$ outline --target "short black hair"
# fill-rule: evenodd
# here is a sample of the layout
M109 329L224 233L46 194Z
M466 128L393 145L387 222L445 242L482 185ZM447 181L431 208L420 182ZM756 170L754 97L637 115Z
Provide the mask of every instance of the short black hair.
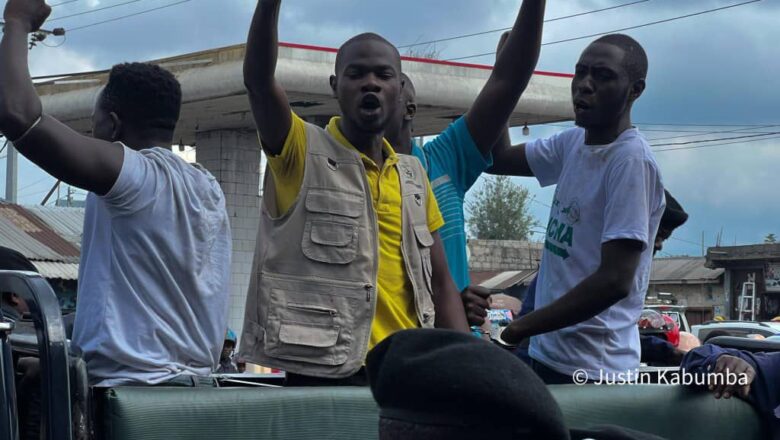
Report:
M642 80L646 79L648 71L648 59L645 51L641 45L634 39L624 34L609 34L595 40L594 43L600 43L613 45L623 50L625 54L623 62L629 76L629 79L632 83L638 80Z
M404 89L406 94L407 92L407 96L416 97L416 90L414 84L411 79L407 74L402 72L401 77L404 82Z
M155 129L174 130L179 118L182 100L181 85L172 73L159 66L146 63L123 63L115 65L111 70L108 81L102 93L101 104L106 111L113 112L121 119L135 124L144 129Z
M337 52L335 64L336 74L340 73L340 68L343 63L343 54L348 47L356 43L367 41L377 41L383 43L392 48L397 57L399 72L400 70L400 53L396 47L385 38L378 34L370 32L359 34L351 38L341 45Z
M670 232L683 225L688 219L688 215L678 201L665 189L666 207L661 217L660 227Z
M0 245L0 270L21 271L38 272L38 270L30 260L18 251Z

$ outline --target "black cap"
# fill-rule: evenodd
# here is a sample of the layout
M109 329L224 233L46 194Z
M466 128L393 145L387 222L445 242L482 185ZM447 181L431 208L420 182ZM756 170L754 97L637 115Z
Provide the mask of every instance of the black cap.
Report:
M372 393L380 408L380 417L419 424L472 427L476 424L495 427L500 426L527 433L534 438L557 439L570 439L559 407L541 379L522 361L509 352L469 334L445 330L416 329L398 332L377 345L367 356L366 367Z
M37 268L23 255L17 251L6 247L0 246L0 270L27 271L34 272L38 272Z
M682 225L687 221L688 215L676 199L665 189L666 207L662 216L660 224L660 228L664 229L670 232Z

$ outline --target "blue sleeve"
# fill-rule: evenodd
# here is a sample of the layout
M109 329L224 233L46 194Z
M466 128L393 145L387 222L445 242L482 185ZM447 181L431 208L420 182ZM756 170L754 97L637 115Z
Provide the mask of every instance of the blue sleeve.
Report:
M536 275L529 285L528 289L522 302L521 309L518 314L518 318L526 315L534 311L535 307L535 299L537 280Z
M424 150L429 162L430 172L436 173L435 168L439 167L443 175L448 175L456 187L462 198L484 171L492 165L492 155L486 158L481 153L475 143L468 128L464 117L460 117L443 132L432 141L426 143ZM431 176L433 180L441 176Z
M640 335L641 355L641 362L658 363L669 363L674 353L674 346L667 341L659 337L644 335Z
M752 357L755 365L757 374L754 382L752 385L750 395L756 405L760 410L772 413L774 417L780 419L780 352L773 352L771 353L745 353L745 355Z
M711 344L706 344L689 351L685 356L681 364L681 368L689 372L698 374L707 372L714 368L719 357L723 355L729 355L743 358L740 351L735 349L727 349ZM744 359L754 366L752 360Z
M682 361L681 368L693 373L705 373L714 367L719 357L723 355L728 355L738 357L751 364L756 371L756 378L751 385L750 396L751 400L760 411L772 414L780 419L780 352L766 353L752 353L740 350L723 348L709 343L689 351Z

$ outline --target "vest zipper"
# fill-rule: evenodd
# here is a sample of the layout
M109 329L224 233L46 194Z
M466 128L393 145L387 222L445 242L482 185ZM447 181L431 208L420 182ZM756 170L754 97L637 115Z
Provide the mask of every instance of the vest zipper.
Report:
M312 313L322 314L326 314L334 317L338 315L338 311L333 309L323 307L303 305L299 304L291 303L287 303L287 308L290 309L295 310Z
M371 301L371 292L373 288L374 287L370 284L366 284L364 287L366 290L366 301L369 302Z

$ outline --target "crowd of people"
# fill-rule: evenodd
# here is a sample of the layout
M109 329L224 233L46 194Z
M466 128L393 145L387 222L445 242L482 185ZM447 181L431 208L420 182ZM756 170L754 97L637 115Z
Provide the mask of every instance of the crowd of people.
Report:
M236 373L233 352L238 345L241 360L287 371L286 386L371 385L379 404L409 396L385 378L396 367L433 393L448 359L459 359L467 369L484 362L512 377L518 393L497 404L523 412L522 393L535 392L535 402L548 401L551 410L527 426L499 426L497 433L564 432L565 426L544 384L572 383L572 373L583 369L592 378L637 369L642 355L637 321L643 308L653 254L688 215L665 189L660 169L644 136L632 124L631 111L647 87L648 58L640 43L622 33L603 36L589 44L575 63L571 89L576 126L545 139L511 146L507 124L539 60L546 1L524 0L512 29L501 37L493 71L471 107L436 138L421 147L411 140L417 108L414 80L403 72L399 50L374 32L357 35L339 47L330 84L341 111L323 128L306 122L294 113L276 73L280 0L258 0L247 43L243 75L262 150L267 154L270 174L263 198L255 257L240 340L227 326L231 247L230 222L220 184L205 168L185 162L170 150L182 103L181 87L172 73L152 64L130 63L114 65L94 107L92 136L83 136L45 113L28 72L27 36L43 24L51 11L43 0L9 0L5 10L5 30L0 47L0 130L23 155L60 181L88 190L79 275L77 310L70 347L85 360L94 386L181 384L181 377L205 378L213 372ZM468 335L470 325L480 325L487 311L486 291L469 283L463 204L466 194L482 173L535 177L542 186L556 185L540 268L520 315L499 336L500 345L528 348L514 355ZM780 418L777 356L750 356L707 346L688 353L682 363L692 368L733 368L752 373L751 387L715 390L717 397L748 396L766 412ZM448 415L446 406L428 419L405 412L391 412L381 423L388 436ZM418 438L454 438L423 430Z

